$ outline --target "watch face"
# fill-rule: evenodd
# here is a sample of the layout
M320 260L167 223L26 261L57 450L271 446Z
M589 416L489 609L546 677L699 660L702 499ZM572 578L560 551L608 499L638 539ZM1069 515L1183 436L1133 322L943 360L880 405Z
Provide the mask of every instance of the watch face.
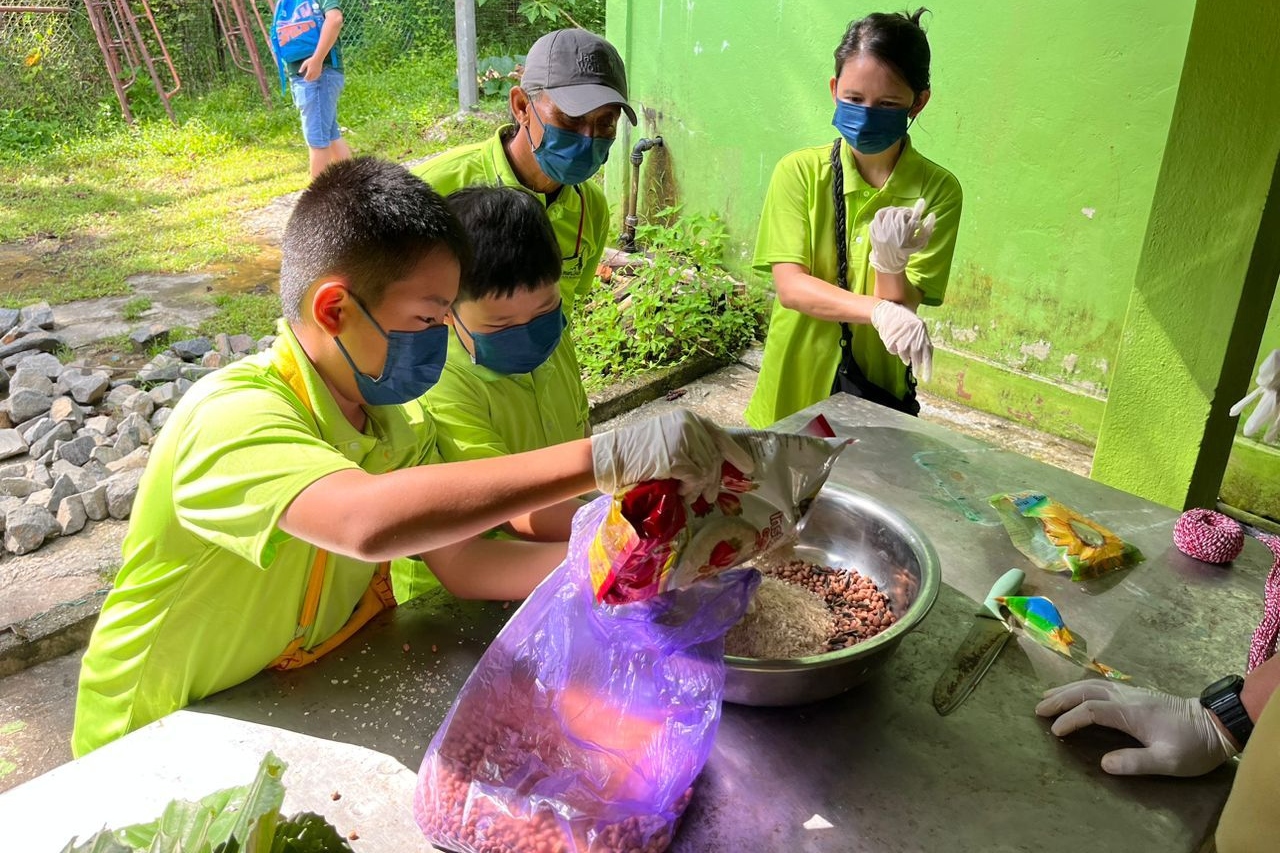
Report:
M1222 693L1230 691L1238 694L1243 685L1243 678L1237 675L1228 675L1212 683L1203 690L1201 695L1202 699L1209 699Z

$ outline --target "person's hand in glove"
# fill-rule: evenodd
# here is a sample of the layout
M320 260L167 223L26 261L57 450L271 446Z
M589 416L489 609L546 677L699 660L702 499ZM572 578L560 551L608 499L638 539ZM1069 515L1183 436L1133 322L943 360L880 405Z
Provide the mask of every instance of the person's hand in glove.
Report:
M1209 772L1239 752L1213 714L1196 699L1179 697L1138 687L1095 679L1087 679L1048 690L1034 711L1041 717L1057 716L1050 729L1059 738L1095 723L1126 732L1144 744L1143 748L1117 749L1102 756L1102 770L1117 775L1154 774L1176 776L1197 776Z
M901 359L903 363L910 366L918 381L928 382L931 374L933 348L925 325L915 312L897 303L887 300L882 300L875 305L871 315L871 322L887 350Z
M682 481L682 495L702 494L708 501L713 500L720 487L722 461L728 461L744 474L751 474L755 468L753 458L726 432L714 424L685 409L676 409L660 416L591 437L593 464L598 488L603 492L612 494L643 481L673 478Z
M1257 405L1244 426L1244 435L1249 438L1261 431L1264 427L1268 427L1262 441L1273 444L1280 435L1280 349L1276 349L1262 362L1256 379L1258 387L1230 409L1230 416L1239 416L1248 405L1256 400Z
M901 273L905 270L910 256L928 245L936 223L936 216L931 213L921 220L927 202L920 198L913 207L886 207L877 211L870 226L870 235L872 246L869 259L872 267L883 273Z

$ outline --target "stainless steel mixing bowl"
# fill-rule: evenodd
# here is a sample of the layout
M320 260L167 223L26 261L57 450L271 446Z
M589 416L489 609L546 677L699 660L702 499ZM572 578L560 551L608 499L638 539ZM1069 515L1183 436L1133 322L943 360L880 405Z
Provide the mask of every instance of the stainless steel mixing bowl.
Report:
M798 531L798 541L793 550L796 558L840 569L854 569L873 580L888 598L897 620L890 628L871 638L844 649L813 656L787 660L765 660L727 655L726 701L753 706L795 705L830 698L859 684L889 659L904 636L923 620L937 597L940 581L940 564L932 545L918 529L897 511L886 507L868 495L830 484L824 486Z

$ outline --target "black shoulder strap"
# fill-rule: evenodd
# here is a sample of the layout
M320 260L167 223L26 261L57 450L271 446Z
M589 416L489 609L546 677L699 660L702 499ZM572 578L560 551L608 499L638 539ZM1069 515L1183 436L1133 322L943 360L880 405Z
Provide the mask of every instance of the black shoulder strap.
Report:
M832 146L830 157L833 176L833 194L836 250L837 256L837 283L841 288L849 290L848 278L847 233L846 210L841 152L842 138L838 136ZM847 350L851 347L852 333L847 323L841 323L842 336L840 345Z

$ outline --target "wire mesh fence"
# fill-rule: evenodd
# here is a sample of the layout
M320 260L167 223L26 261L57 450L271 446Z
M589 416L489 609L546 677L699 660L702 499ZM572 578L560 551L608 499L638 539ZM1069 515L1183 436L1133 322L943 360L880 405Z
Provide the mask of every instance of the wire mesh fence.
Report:
M20 111L29 118L45 120L82 116L97 111L116 112L112 85L82 0L0 0L0 110ZM342 36L343 54L359 62L389 62L424 50L453 51L454 0L343 0L344 24ZM230 56L213 0L149 0L150 9L181 77L183 91L192 96L229 84L252 86ZM579 24L600 32L604 24L604 0L477 0L476 16L478 57L519 58L538 36L554 28ZM269 50L258 33L256 39L269 76L276 74ZM269 27L272 0L245 0L247 7L257 1L259 14ZM132 99L150 84L143 75L129 92ZM145 0L129 0L132 7L140 11Z

